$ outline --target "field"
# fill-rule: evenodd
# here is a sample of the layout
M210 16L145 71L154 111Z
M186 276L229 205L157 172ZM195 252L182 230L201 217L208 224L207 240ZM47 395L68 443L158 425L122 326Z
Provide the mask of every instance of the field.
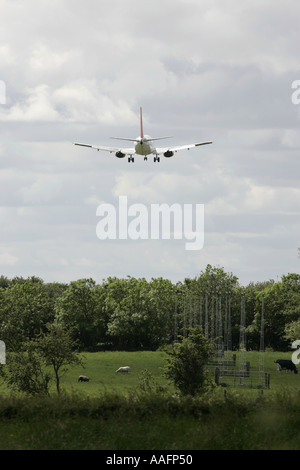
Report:
M161 385L168 386L167 381L162 376L162 372L167 357L166 353L162 351L150 352L142 351L144 352L116 352L84 353L85 361L85 368L78 367L71 370L62 378L62 386L66 391L78 394L93 396L98 396L102 392L114 392L122 394L126 394L140 384L141 380L141 376L144 370L149 371L155 381ZM296 391L300 390L300 370L298 375L285 371L278 373L274 361L279 358L286 359L291 359L291 353L266 352L264 355L264 368L265 372L270 374L270 390L266 391L270 396L274 392L278 392L288 389L292 391ZM246 353L246 358L250 363L250 370L258 370L259 360L259 352L251 351ZM128 365L132 368L130 374L113 374L121 365ZM90 378L89 384L77 382L79 374L86 375ZM257 395L257 389L248 392ZM170 385L170 391L174 391Z
M162 367L164 367L166 355L164 352L140 351L142 352L114 352L84 353L85 361L85 368L77 367L70 370L62 380L62 387L68 391L86 395L87 391L90 396L99 396L99 392L113 392L122 394L126 394L131 390L138 386L143 370L147 370L159 384L166 384L166 380L162 378ZM115 374L114 372L121 366L125 366L130 365L131 369L130 374ZM78 383L78 377L80 374L90 377L90 383Z
M149 450L208 449L212 450L293 449L300 449L300 375L285 372L277 373L274 361L279 358L292 358L290 353L265 352L265 372L270 373L270 390L219 388L210 395L198 398L178 398L162 376L162 368L165 364L166 355L163 351L152 352L115 352L85 353L85 367L70 368L61 381L63 392L61 397L57 397L54 389L49 399L10 396L4 385L0 386L0 449L46 449ZM257 352L248 352L247 357L252 369L257 369L259 357ZM115 369L123 365L131 366L130 374L114 374ZM90 383L78 383L77 379L80 374L90 376ZM156 385L168 387L168 393L157 392ZM146 369L154 379L149 383L144 381ZM151 389L142 390L144 384L151 384Z

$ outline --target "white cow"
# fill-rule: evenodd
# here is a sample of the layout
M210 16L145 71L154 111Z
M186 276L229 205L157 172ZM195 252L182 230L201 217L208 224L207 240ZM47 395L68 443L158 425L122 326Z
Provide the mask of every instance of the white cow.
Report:
M130 367L128 366L124 366L120 367L117 371L116 369L115 373L129 373L130 371Z
M78 382L89 382L89 378L86 376L80 375L78 378Z

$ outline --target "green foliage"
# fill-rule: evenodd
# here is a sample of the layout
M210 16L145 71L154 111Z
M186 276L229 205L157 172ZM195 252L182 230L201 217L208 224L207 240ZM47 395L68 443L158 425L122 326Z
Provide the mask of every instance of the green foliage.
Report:
M31 395L49 394L49 384L51 377L49 373L45 369L43 360L31 345L27 345L26 350L16 353L12 352L8 354L6 367L1 369L1 376L12 390Z
M81 279L77 281L71 282L69 286L57 300L55 304L56 316L57 320L64 325L74 333L74 339L79 340L81 349L93 350L98 342L104 341L105 335L105 318L103 314L104 303L102 286L97 286L93 279Z
M32 339L43 329L44 331L46 323L54 321L54 310L44 284L42 280L34 277L25 280L13 281L9 287L0 289L0 339L5 342L8 351L17 351L22 347L22 343Z
M275 282L267 284L263 290L264 296L264 327L265 347L269 347L275 350L289 350L292 331L300 315L300 275L292 274L283 277L281 282ZM261 323L262 302L263 298L261 290L258 290L255 294L256 300L253 306L254 316L253 321L247 332L255 338L256 345L259 345L259 335ZM293 339L300 339L299 337Z
M197 328L189 330L189 334L187 338L182 338L182 342L178 343L175 343L173 349L168 351L169 356L165 372L166 377L172 381L177 389L184 395L195 395L204 392L211 383L208 378L207 372L205 367L212 353L212 346L208 339L203 334L201 328L197 327Z
M292 343L296 340L300 340L300 320L297 320L290 323L285 326L285 338L291 343Z
M49 394L49 382L54 377L57 393L60 394L60 380L62 375L67 371L69 366L79 365L83 363L82 359L74 349L75 345L70 334L62 325L54 324L47 324L47 333L40 333L36 339L24 343L20 352L14 353L9 353L7 361L7 367L1 369L1 374L7 385L13 389L30 395L43 394ZM53 367L53 377L52 375L48 366Z
M138 380L139 378L139 383L137 388L137 392L141 392L143 394L162 394L167 392L167 390L166 386L163 386L157 382L153 375L149 370L145 369L143 369L139 375Z
M114 344L116 348L135 349L155 349L169 340L170 334L173 309L173 287L171 281L160 279L152 279L150 283L143 279L135 279L130 277L122 280L114 278L110 278L104 286L106 291L106 309L109 320L107 327L107 335L110 341Z
M259 394L249 397L233 392L223 390L197 397L149 394L145 395L133 394L129 397L123 397L114 393L106 393L94 399L74 396L44 397L37 396L34 400L27 397L0 397L0 450L109 450L113 449L132 450L151 450L153 455L153 449L172 450L298 450L300 442L300 410L298 393L283 392L271 397Z
M239 286L237 277L218 266L214 267L208 264L195 279L187 279L174 285L171 281L161 278L147 280L143 278L128 277L124 279L110 277L98 285L92 278L80 279L69 284L47 283L36 277L25 279L17 277L10 280L4 276L0 276L0 339L5 342L7 352L20 350L23 343L35 339L42 332L46 332L46 323L58 322L71 332L74 340L78 340L80 350L85 351L114 350L155 350L173 342L175 334L175 305L177 314L176 319L176 331L184 335L184 329L189 326L196 326L201 310L203 321L207 302L209 319L215 308L217 300L222 300L222 312L230 300L232 343L233 349L238 349L241 313L241 295L245 300L247 349L259 349L260 341L260 326L262 306L262 294L264 293L265 323L264 327L265 347L277 350L288 350L291 339L298 335L295 322L300 318L300 275L293 273L283 276L279 283L272 280L249 285L245 287Z
M36 350L44 360L45 365L53 367L55 377L57 393L60 393L60 381L61 375L65 373L70 365L71 366L81 364L82 366L82 360L74 349L77 343L72 339L69 331L63 326L54 322L53 324L47 324L48 331L39 335L36 340L31 343L31 347Z
M193 280L186 278L184 282L184 286L193 289L202 290L204 294L204 292L218 292L224 294L227 292L230 292L238 286L238 278L231 273L226 273L223 268L219 266L213 267L208 263L205 270L201 271L200 275Z

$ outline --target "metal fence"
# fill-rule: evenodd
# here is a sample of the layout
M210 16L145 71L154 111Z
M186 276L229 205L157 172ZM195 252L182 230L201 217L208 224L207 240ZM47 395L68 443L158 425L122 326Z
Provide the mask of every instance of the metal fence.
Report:
M263 371L250 370L250 368L242 369L242 370L231 368L229 369L216 367L214 371L214 375L216 384L221 386L228 387L256 388L261 389L270 389L270 374Z

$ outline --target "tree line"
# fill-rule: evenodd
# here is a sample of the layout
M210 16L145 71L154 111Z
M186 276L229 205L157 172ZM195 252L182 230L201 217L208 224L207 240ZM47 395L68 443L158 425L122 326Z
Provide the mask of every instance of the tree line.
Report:
M246 317L246 339L247 349L259 349L260 343L262 300L264 303L264 346L276 350L289 350L293 340L300 339L300 275L295 273L285 274L278 283L272 280L241 286L236 276L231 273L226 273L222 267L208 265L194 279L188 278L175 284L169 280L161 278L153 278L149 281L143 278L128 277L123 279L111 276L99 283L92 279L80 279L67 284L58 282L48 283L37 277L8 279L5 275L0 277L0 340L4 341L7 351L18 352L25 343L36 340L47 333L51 325L60 325L69 333L81 351L118 350L155 350L174 341L176 334L182 334L184 327L198 327L201 319L204 330L204 309L207 304L208 312L212 312L214 299L220 299L220 308L224 316L225 302L230 299L232 342L232 349L238 349L241 313L241 298L244 298Z

